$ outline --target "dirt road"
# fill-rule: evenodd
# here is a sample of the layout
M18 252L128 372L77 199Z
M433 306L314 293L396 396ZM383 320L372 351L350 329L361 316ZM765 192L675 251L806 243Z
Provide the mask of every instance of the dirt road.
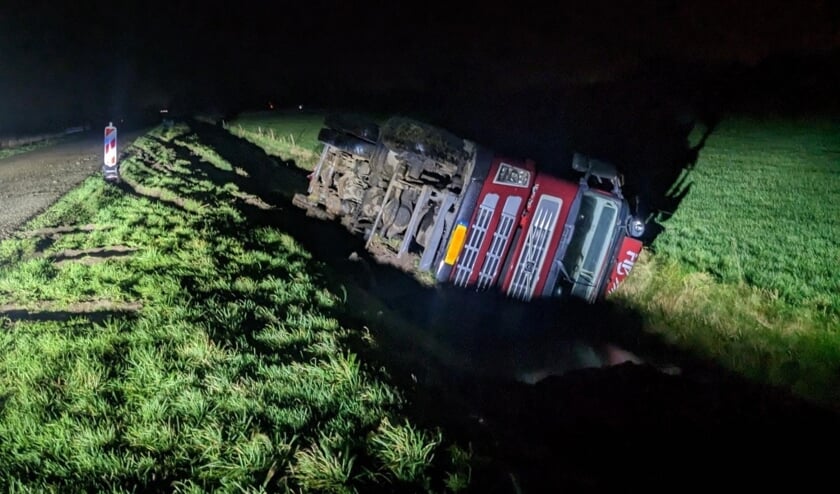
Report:
M43 211L59 198L92 174L99 172L103 162L102 136L97 132L91 132L71 138L57 145L39 149L0 160L0 239L6 238L26 221ZM119 149L124 149L144 132L135 131L120 136Z

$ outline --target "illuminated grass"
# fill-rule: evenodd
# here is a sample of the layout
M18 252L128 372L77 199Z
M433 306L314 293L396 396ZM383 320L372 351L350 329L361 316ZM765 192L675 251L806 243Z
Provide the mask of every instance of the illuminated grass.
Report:
M200 144L195 135L191 135L186 139L173 141L177 144L186 148L194 155L198 156L204 161L213 165L222 170L229 171L233 170L233 166L213 150Z
M235 187L211 181L182 156L185 141L198 157L213 156L181 127L178 135L150 136L123 162L122 171L132 189L119 189L94 176L25 227L30 231L47 227L93 225L94 229L64 232L48 242L36 233L0 243L0 298L3 304L42 310L46 302L54 315L75 303L93 300L141 302L140 311L98 319L81 312L56 320L0 318L0 491L194 491L366 492L386 490L404 471L387 465L380 447L364 439L390 416L422 438L430 437L400 416L404 398L354 351L363 341L357 331L343 326L332 314L340 303L317 276L324 269L287 233L271 227L252 227L245 213L231 206ZM427 462L413 467L409 491L431 486L442 492L452 483L451 475L434 477L430 463L448 455L439 441L405 441L405 458ZM49 257L61 250L114 246L135 248L128 258L92 264L54 264Z
M837 270L840 254L837 243L840 236L840 181L837 177L840 152L840 124L823 121L805 122L730 120L723 123L708 140L690 177L693 187L674 216L665 223L666 230L657 240L654 247L658 255L666 256L694 269L712 274L717 280L730 284L743 283L766 290L794 307L804 307L819 313L840 316L840 277Z
M660 336L664 341L716 362L753 380L792 390L803 397L832 406L840 405L840 376L836 371L840 366L840 327L836 318L801 308L797 310L767 291L743 284L727 284L716 281L712 275L691 270L673 260L645 253L632 274L611 298L644 314L647 330Z
M802 396L834 406L840 405L840 277L835 270L840 260L840 182L837 178L840 126L826 121L724 121L706 143L695 169L689 174L693 187L653 245L654 256L648 252L613 298L643 313L647 328L667 341L756 380L790 389Z
M277 156L285 160L293 160L298 167L308 170L314 169L321 151L322 145L316 138L323 123L324 115L311 113L290 113L286 114L266 113L258 114L244 115L226 124L226 129L233 134L243 138L261 147L270 155Z
M415 429L410 423L398 425L392 425L386 418L374 433L370 436L369 440L373 447L374 453L391 473L400 481L413 482L421 478L424 471L431 462L434 450L441 441L440 435L432 436L424 431Z

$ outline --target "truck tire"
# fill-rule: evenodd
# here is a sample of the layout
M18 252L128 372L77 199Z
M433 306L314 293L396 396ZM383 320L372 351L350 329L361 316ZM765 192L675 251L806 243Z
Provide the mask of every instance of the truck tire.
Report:
M365 159L370 159L377 145L362 140L356 137L327 128L322 128L318 135L318 140L324 144L329 145L346 152L356 155Z
M367 142L374 144L378 141L380 133L380 127L375 123L355 115L338 114L328 115L325 119L325 126L329 128L352 136Z

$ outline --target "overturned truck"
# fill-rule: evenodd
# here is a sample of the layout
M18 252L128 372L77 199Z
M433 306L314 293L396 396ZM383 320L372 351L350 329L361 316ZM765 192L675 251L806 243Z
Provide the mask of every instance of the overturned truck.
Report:
M380 126L351 116L328 116L318 138L324 145L319 162L310 176L308 193L295 196L295 203L323 217L338 220L352 232L365 237L368 249L384 252L402 267L416 273L430 273L435 281L478 290L498 289L510 297L526 301L540 297L575 297L593 302L613 291L631 270L642 247L643 221L633 216L621 190L620 177L612 165L575 153L571 167L581 175L577 183L539 171L533 161L512 159L494 154L491 150L439 128L410 119L393 117Z

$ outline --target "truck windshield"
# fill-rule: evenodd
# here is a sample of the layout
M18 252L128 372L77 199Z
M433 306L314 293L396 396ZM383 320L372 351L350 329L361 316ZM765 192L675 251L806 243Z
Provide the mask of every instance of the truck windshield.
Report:
M574 296L590 299L596 287L597 281L596 277L601 272L603 265L606 261L605 256L616 227L616 220L618 213L618 202L591 191L586 191L583 195L577 218L575 223L573 236L563 259L563 264L573 283L572 292Z

